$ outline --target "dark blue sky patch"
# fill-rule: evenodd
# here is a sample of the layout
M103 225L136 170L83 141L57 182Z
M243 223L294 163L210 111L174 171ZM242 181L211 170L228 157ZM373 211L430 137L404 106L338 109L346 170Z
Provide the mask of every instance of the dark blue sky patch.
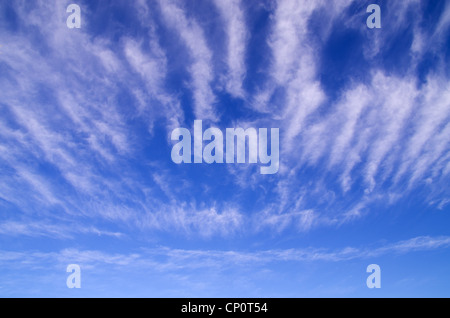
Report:
M398 75L404 75L408 70L411 63L411 55L410 50L413 40L413 25L407 25L396 33L393 37L389 38L384 46L382 51L379 57L383 67L387 72Z
M321 53L320 74L320 79L323 86L329 96L336 98L341 90L354 81L363 82L369 77L370 64L366 61L363 53L364 37L356 30L348 30L335 27L323 49Z
M220 110L221 123L223 127L231 127L232 123L237 121L235 120L250 121L256 119L254 112L250 108L245 105L245 101L239 98L234 98L228 94L224 92L220 93L221 92L217 93L218 99L217 105Z
M446 3L445 5L446 0L435 0L433 1L421 0L420 5L423 9L423 13L420 20L419 24L422 30L431 35L435 30L445 9Z
M3 1L1 5L0 6L1 13L0 26L10 31L11 32L17 32L19 28L19 18L16 13L13 7L9 1Z
M248 13L247 17L249 37L247 48L246 60L247 70L247 76L244 82L244 88L253 93L265 83L267 79L267 70L270 65L271 58L271 53L268 45L267 38L270 28L270 13L264 6L256 7L250 6L248 9Z
M430 73L433 72L437 71L437 69L440 65L440 60L439 56L438 56L432 52L427 52L422 58L417 67L417 73L418 79L420 84L423 84L427 82L427 78Z
M126 2L122 1L108 1L107 5L92 1L86 1L86 6L88 8L84 17L87 21L86 22L85 28L89 30L89 34L93 37L104 37L115 40L113 42L118 42L122 36L127 36L138 37L143 31L137 15L138 14L137 10L128 6Z

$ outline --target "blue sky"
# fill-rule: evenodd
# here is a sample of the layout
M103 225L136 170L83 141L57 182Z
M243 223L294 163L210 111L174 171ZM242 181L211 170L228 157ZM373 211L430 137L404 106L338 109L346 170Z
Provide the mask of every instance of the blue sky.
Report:
M393 1L297 1L187 0L113 1L13 0L0 3L0 296L37 297L356 297L450 297L450 187L450 1L397 0ZM202 119L204 128L280 128L280 168L277 174L261 175L257 164L175 164L171 158L171 131L181 126L192 130L195 119ZM82 288L69 290L66 285L68 264L80 264ZM368 29L366 7L373 2L381 6L381 29ZM368 264L378 264L381 269L381 289L369 289L366 284ZM81 28L68 29L66 7L73 2L81 7Z

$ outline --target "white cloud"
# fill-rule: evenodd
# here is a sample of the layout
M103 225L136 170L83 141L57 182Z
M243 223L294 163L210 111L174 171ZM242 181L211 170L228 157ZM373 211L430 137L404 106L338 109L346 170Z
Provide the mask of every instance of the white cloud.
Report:
M124 236L124 234L119 232L114 232L102 230L92 226L75 225L71 224L70 226L61 224L53 224L50 220L38 221L28 221L22 220L20 221L8 221L0 223L0 234L10 236L46 237L56 239L73 239L75 235L80 233L101 236L109 236L119 238Z
M227 57L228 73L226 77L226 88L229 93L236 97L245 97L245 92L242 87L246 72L245 57L246 59L246 48L247 40L249 36L246 27L245 18L241 2L240 0L233 0L229 1L219 0L215 0L214 3L219 9L221 15L225 23L225 26L228 38L227 53Z
M374 75L372 82L373 96L378 96L376 104L378 104L377 111L377 116L372 121L366 124L377 127L375 133L377 134L371 144L371 148L369 152L368 161L366 167L366 180L371 191L375 185L375 176L381 162L401 139L401 134L404 130L406 122L413 109L416 96L415 84L412 80L408 78L401 80L391 78L379 73Z
M179 202L174 205L162 205L146 214L140 222L143 228L168 231L175 230L183 235L193 235L207 238L217 236L229 236L241 231L245 221L244 217L237 209L231 208L225 208L219 209L214 206L197 208L191 204Z
M214 78L212 66L212 52L208 47L206 39L202 30L196 21L187 18L182 9L172 0L161 0L159 2L162 14L166 21L168 26L175 29L186 46L190 54L192 61L189 70L192 80L192 87L194 99L194 111L197 119L217 121L217 117L215 111L214 106L216 99L211 87L211 83Z
M421 105L417 112L414 123L414 132L407 142L400 166L395 176L395 181L399 181L408 171L414 171L414 180L418 177L419 173L418 169L425 171L424 169L430 166L434 161L440 157L445 147L445 138L442 141L442 132L445 136L445 127L443 125L450 119L450 109L449 105L450 95L450 84L447 80L436 77L430 77L427 84L422 88L419 100ZM433 168L443 167L443 163ZM433 143L437 148L428 146Z
M132 66L133 70L139 74L145 82L147 91L144 95L142 91L135 89L134 93L139 102L140 110L140 115L151 119L157 112L161 116L165 117L168 123L168 135L175 128L180 126L183 119L183 112L178 101L171 95L164 91L164 82L166 78L167 70L167 59L162 49L157 42L154 34L150 34L150 43L149 47L146 51L150 51L149 55L143 51L142 44L131 38L124 39L124 51L128 62ZM153 98L163 106L161 107L151 107L152 102L150 98ZM146 94L151 96L146 100Z
M365 109L374 97L371 94L366 86L362 85L359 85L353 89L346 91L342 99L336 107L342 111L337 111L333 118L339 121L338 126L339 131L334 142L331 147L330 158L330 164L332 167L339 163L343 163L344 159L348 162L349 158L345 158L357 133L359 135L359 130L358 123Z
M271 249L251 252L231 250L204 250L182 249L163 247L142 249L138 252L127 254L114 254L93 250L65 249L58 252L14 252L3 250L0 254L0 265L5 268L9 266L34 266L38 264L43 265L50 263L54 266L66 265L69 260L83 265L83 268L98 268L98 265L109 264L124 268L150 268L160 271L174 271L199 268L212 268L223 271L231 266L264 266L271 263L290 262L338 262L356 259L365 259L396 254L402 254L448 248L450 244L450 237L442 236L438 237L420 236L414 238L389 244L371 249L354 247L347 247L333 250L321 248Z

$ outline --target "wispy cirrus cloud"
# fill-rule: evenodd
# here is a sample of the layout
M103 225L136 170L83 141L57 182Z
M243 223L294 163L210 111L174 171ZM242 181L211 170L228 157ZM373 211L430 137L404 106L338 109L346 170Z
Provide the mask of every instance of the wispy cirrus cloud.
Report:
M225 21L225 28L228 39L227 48L227 55L226 59L228 68L228 72L225 78L227 91L235 97L245 98L245 92L242 85L246 75L246 48L249 36L246 24L243 6L240 0L227 1L215 0L214 3L217 7L223 20Z
M402 254L448 248L450 244L450 238L445 236L435 237L421 236L369 249L354 247L346 247L341 249L331 250L323 248L283 249L264 250L251 252L228 250L206 250L180 249L164 247L154 248L147 248L130 254L110 253L93 250L65 249L58 252L11 252L3 249L0 258L0 264L5 267L14 264L24 264L28 266L44 261L51 262L55 265L55 261L65 265L67 261L76 262L88 268L104 264L111 264L119 266L126 266L137 268L150 266L160 271L173 271L196 268L212 268L224 270L230 266L243 266L255 265L262 266L272 263L295 262L342 262L354 259L366 259L388 254Z
M39 237L46 237L54 239L73 239L78 234L88 234L98 236L109 236L118 238L123 237L124 233L101 230L93 226L68 226L60 224L53 224L53 222L46 223L45 221L33 222L31 223L15 221L7 221L0 224L0 234L16 237L18 236Z
M191 63L189 70L192 80L191 86L194 102L194 110L195 114L198 119L208 119L216 121L217 117L214 105L217 102L211 86L214 76L212 65L212 57L213 53L208 46L203 31L195 20L188 18L177 1L170 1L159 1L161 12L163 16L167 21L167 25L174 29L180 37L184 44L187 48L191 59Z
M225 237L229 237L237 233L241 233L246 223L245 218L239 210L231 207L219 208L215 206L197 207L190 203L177 201L174 206L166 205L160 205L157 210L151 210L144 216L142 216L140 223L143 229L147 229L160 230L164 231L171 230L182 235L192 236L193 235L205 238L209 238L217 236Z

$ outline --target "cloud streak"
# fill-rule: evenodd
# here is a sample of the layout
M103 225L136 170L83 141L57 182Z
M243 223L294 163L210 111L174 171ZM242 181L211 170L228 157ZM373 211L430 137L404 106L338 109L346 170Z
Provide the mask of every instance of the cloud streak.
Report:
M112 264L121 267L134 267L138 268L150 266L161 271L169 271L198 268L217 268L223 270L230 266L263 266L273 263L296 262L343 262L356 259L367 259L374 258L389 254L398 254L415 253L448 248L450 244L450 238L445 236L435 237L422 236L370 249L350 247L334 250L319 248L272 250L265 250L252 252L213 250L188 250L163 247L152 249L146 249L135 253L125 254L112 254L94 250L65 249L58 252L47 253L43 252L12 252L3 250L0 257L0 264L4 267L14 264L26 264L26 266L48 262L59 262L66 264L68 259L88 268L94 267L103 264Z
M240 0L227 1L215 0L214 3L217 7L223 20L225 21L225 27L228 39L227 48L227 55L226 59L228 68L228 73L226 76L226 87L228 92L233 96L243 98L245 97L245 92L242 85L246 75L246 47L249 36L248 33L245 20L244 11Z
M216 121L217 117L214 107L216 99L211 87L214 76L212 66L212 52L208 47L206 39L203 31L195 20L187 18L184 12L175 1L159 1L161 12L167 22L167 25L171 26L177 33L189 51L193 63L189 66L189 70L192 80L192 87L194 103L194 110L196 118L200 119Z

